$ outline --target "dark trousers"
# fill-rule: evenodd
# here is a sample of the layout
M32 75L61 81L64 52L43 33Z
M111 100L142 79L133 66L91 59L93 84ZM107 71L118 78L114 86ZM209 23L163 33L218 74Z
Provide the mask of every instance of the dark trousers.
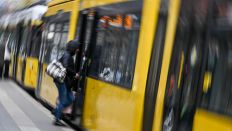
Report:
M10 61L6 60L5 62L4 60L4 75L3 73L4 77L4 78L8 78L9 76L9 67Z
M3 67L5 66L1 65L0 66L0 79L2 79L3 73Z

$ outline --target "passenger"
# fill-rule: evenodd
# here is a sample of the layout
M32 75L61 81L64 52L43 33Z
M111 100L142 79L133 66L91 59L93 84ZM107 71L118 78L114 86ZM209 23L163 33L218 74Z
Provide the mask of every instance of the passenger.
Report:
M54 80L55 83L58 89L58 94L59 102L55 110L55 120L54 124L57 125L63 125L60 121L63 109L67 107L72 104L74 100L74 96L71 89L75 80L79 78L79 74L75 72L74 65L74 61L73 57L75 54L75 53L79 51L80 45L76 40L75 40L68 42L65 53L64 54L61 58L60 61L66 69L67 71L66 77L64 81L64 83L61 83L56 80Z
M4 61L5 47L5 43L0 43L0 79L2 79L3 73Z
M9 40L9 37L5 47L4 60L4 78L8 79L9 75L9 66L11 57L10 56Z

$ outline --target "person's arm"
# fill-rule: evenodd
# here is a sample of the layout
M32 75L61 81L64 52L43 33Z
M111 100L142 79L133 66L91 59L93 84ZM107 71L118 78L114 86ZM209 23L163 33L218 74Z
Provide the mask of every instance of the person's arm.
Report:
M67 57L63 59L63 65L66 69L68 75L72 75L70 76L75 77L76 73L74 69L74 62L72 58L73 57L68 57L67 59Z

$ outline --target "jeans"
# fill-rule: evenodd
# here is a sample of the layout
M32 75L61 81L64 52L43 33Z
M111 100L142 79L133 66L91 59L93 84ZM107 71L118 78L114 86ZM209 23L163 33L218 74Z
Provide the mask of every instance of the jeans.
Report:
M62 114L62 110L70 105L74 100L74 96L71 90L69 88L68 90L65 83L60 83L56 81L55 82L55 83L58 89L59 101L58 105L56 107L55 112L55 116L58 121L60 119Z

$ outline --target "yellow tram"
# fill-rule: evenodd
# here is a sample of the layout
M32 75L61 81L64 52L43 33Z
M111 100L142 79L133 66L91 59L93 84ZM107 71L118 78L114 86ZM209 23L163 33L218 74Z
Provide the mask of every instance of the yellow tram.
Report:
M56 105L57 91L52 79L45 72L46 67L52 60L60 57L64 51L66 44L69 40L76 39L82 44L82 53L76 55L76 71L81 73L81 77L74 91L78 92L72 114L76 119L69 119L72 123L89 130L93 130L106 131L110 130L131 131L185 131L189 130L198 131L225 131L232 130L232 91L230 79L231 69L231 44L230 40L232 17L232 4L227 0L196 0L194 1L186 0L82 0L54 0L48 3L48 9L44 16L43 22L44 22L42 35L41 46L36 60L28 58L25 67L30 69L31 65L37 68L33 71L26 71L25 81L34 81L32 85L37 87L36 90L37 97L53 107ZM18 58L18 70L16 74L20 75L20 58ZM33 76L37 75L39 77L29 77L28 72L32 72ZM77 110L81 111L81 114L77 114ZM15 61L11 64L15 66ZM21 81L18 77L17 81Z
M30 8L26 8L20 11L9 14L3 17L2 19L4 19L2 28L5 28L6 32L9 32L9 42L11 53L10 76L14 79L20 84L31 89L35 89L37 85L38 64L38 60L39 50L41 43L41 23L42 25L41 16L46 12L47 8L48 7L41 5L37 5ZM12 19L16 19L13 22Z
M23 13L28 15L25 16L30 16L31 13L32 19L24 18L28 21L25 21L23 26L22 29L22 34L21 41L18 46L17 52L17 56L16 61L17 61L16 72L16 80L21 84L26 87L34 89L37 87L38 61L41 43L42 26L41 15L42 15L47 11L47 7L42 5L38 5L24 11Z

